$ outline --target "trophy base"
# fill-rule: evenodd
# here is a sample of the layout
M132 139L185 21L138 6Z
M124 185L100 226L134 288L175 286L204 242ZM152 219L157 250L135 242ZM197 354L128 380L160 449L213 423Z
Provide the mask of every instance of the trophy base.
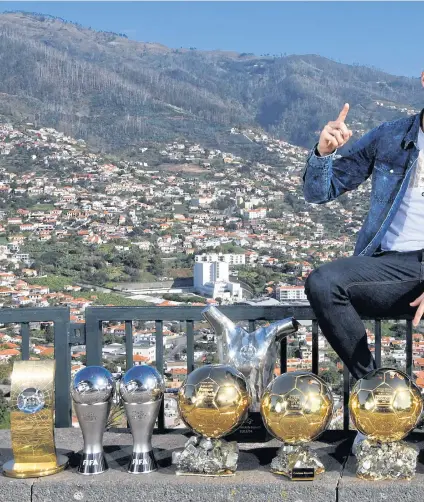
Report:
M83 475L93 475L100 474L104 472L108 469L108 466L104 456L103 452L98 453L92 453L94 454L83 453L77 472Z
M218 477L234 475L237 468L238 454L239 452L237 442L228 442L221 439L212 439L194 436L188 440L183 451L178 454L177 463L177 475L187 475L210 476Z
M359 478L372 481L397 479L410 480L415 476L417 463L418 451L413 446L401 441L382 443L374 442L367 439L358 444L356 455L358 465L356 474Z
M146 474L158 470L158 466L156 460L154 456L153 451L147 452L133 452L133 453L128 466L128 473L133 474Z
M8 477L17 478L32 478L52 475L63 471L68 465L69 460L67 456L63 455L57 455L57 459L56 464L52 462L46 463L17 463L13 460L6 462L3 466L3 474Z
M181 476L191 476L212 477L233 477L237 474L235 472L227 471L222 472L218 474L208 474L202 473L188 472L176 471L176 475Z
M240 443L264 443L272 439L272 438L266 429L263 422L260 412L256 411L249 411L246 419L240 427L234 432L225 437L229 441L236 441Z
M285 476L292 480L303 481L312 481L318 475L326 471L325 470L324 466L315 453L310 450L308 446L304 445L290 445L284 444L279 450L276 457L272 460L271 467L271 471L272 473Z

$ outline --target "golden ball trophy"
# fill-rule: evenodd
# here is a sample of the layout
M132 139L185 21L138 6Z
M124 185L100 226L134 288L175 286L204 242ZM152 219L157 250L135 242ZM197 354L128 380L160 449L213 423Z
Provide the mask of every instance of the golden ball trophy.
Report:
M214 364L200 367L188 375L178 393L178 406L181 417L185 424L200 436L190 438L182 452L177 455L177 474L212 476L225 476L234 475L237 468L238 454L238 447L237 442L227 442L221 438L236 430L246 418L251 401L251 397L246 379L240 372L231 366Z
M261 414L266 427L271 434L284 442L271 464L271 472L283 475L293 480L313 480L315 476L325 471L324 466L317 456L306 444L319 436L329 425L333 412L333 397L326 383L319 377L311 373L302 371L282 374L268 385L262 397L261 404Z
M357 476L363 479L371 480L394 479L412 479L415 475L418 452L415 448L401 441L416 425L422 412L423 406L421 395L418 388L405 373L398 370L387 368L380 368L371 372L355 384L349 402L350 415L357 430L368 437L358 444L356 455L358 464L357 471Z
M68 463L68 457L56 454L54 435L54 393L55 361L51 360L41 361L15 361L11 378L11 427L12 447L14 459L5 463L3 467L3 472L7 477L22 478L28 478L45 476L57 473L65 469Z

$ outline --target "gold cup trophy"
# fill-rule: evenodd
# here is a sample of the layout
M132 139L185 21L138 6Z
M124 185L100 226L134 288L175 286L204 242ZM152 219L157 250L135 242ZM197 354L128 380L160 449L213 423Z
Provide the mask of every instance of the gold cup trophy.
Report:
M302 371L282 374L267 386L261 400L261 412L265 425L271 434L283 441L283 445L271 463L271 471L276 474L281 474L293 480L313 480L315 476L325 471L324 466L317 456L306 444L319 436L329 425L333 411L333 400L332 395L326 383L319 377L311 373Z
M54 438L54 389L55 361L49 360L41 361L15 361L11 379L11 427L12 447L14 459L5 463L3 467L3 472L7 477L24 478L46 476L60 472L68 465L68 457L56 454Z
M178 406L181 417L185 424L200 436L190 438L182 452L177 455L177 474L213 476L223 476L234 475L237 468L238 452L237 442L226 442L222 437L235 431L243 422L246 418L251 401L251 397L246 379L241 372L230 366L216 364L202 366L190 373L181 387L178 394Z
M357 382L353 388L349 403L350 416L357 430L368 437L359 443L356 454L358 464L357 469L357 477L370 480L395 479L410 479L415 475L418 452L415 448L401 441L416 425L422 413L423 403L419 389L406 374L398 370L387 368L380 368L373 371Z

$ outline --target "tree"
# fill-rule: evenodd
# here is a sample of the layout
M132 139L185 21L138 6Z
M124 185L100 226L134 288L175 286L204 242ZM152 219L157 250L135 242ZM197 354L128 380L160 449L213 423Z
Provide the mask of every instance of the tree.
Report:
M300 352L298 346L289 345L287 348L287 358L300 358Z
M103 365L106 369L112 373L116 373L117 371L117 366L114 361L106 359L103 359Z
M105 334L103 338L103 339L104 344L110 344L119 342L118 337L117 335L113 334Z
M6 400L2 391L0 389L0 429L9 429L10 427L10 412L8 404Z
M127 266L134 269L140 269L144 267L145 263L145 258L142 253L134 248L133 248L129 251L131 252L125 253L122 257L122 262Z
M9 360L6 364L0 364L0 382L4 384L10 383L10 378L13 366L12 365Z
M114 361L115 365L121 367L123 372L124 371L126 370L126 357L124 356L123 356L116 358Z
M149 272L157 277L162 276L163 276L164 272L164 267L163 262L160 256L160 251L157 249L153 249L149 260L148 272Z
M54 343L54 330L53 326L49 325L48 325L45 331L45 335L46 343Z
M204 360L204 364L215 364L219 363L218 353L210 354L210 353L206 355Z
M330 365L327 369L323 370L320 375L324 381L328 383L334 392L339 393L341 390L342 385L341 382L341 376L336 367L332 365Z

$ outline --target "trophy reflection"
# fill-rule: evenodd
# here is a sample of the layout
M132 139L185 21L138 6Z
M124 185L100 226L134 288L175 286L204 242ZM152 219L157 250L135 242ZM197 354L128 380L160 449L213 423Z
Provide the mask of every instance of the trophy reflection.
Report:
M357 477L369 480L398 479L411 479L415 476L418 452L413 446L401 441L416 425L422 413L423 405L421 394L418 388L405 373L398 370L387 368L381 368L372 371L356 383L352 391L349 403L350 414L355 427L368 438L358 444L356 455L357 463Z
M110 372L104 368L99 366L88 366L75 374L72 384L71 391L75 409L83 436L84 442L84 446L81 460L78 468L78 472L86 475L99 474L105 471L108 467L104 456L103 447L103 436L110 411L113 395L115 388L115 382Z
M163 379L157 370L151 366L143 365L135 366L128 370L122 378L120 384L119 389L133 437L133 451L128 468L128 472L133 474L144 473L148 473L157 470L157 463L154 456L151 441L154 426L157 419L164 392L164 383Z

